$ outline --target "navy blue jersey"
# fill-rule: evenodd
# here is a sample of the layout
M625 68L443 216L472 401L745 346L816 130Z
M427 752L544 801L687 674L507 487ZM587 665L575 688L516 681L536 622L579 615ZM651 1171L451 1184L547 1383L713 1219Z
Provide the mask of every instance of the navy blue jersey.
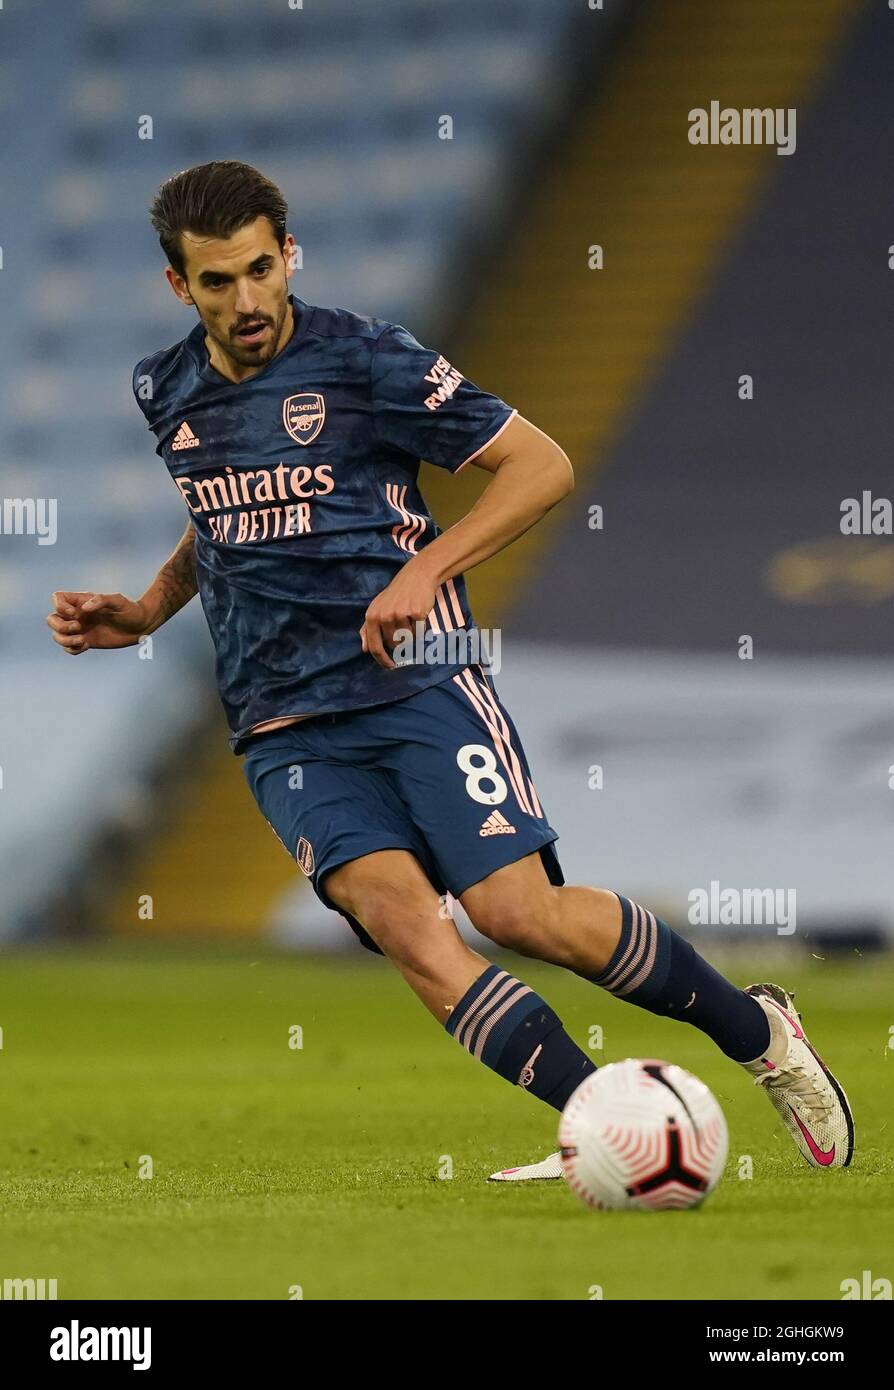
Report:
M292 299L296 328L286 347L255 376L234 384L211 367L200 322L184 341L139 363L134 372L134 394L158 442L157 447L185 502L194 527L198 589L216 650L216 679L237 752L255 725L287 716L359 709L408 697L455 674L472 660L382 668L362 648L359 633L368 606L409 559L439 534L416 483L421 459L455 472L484 449L516 413L504 401L473 386L436 351L422 347L402 326ZM461 575L440 586L425 628L431 634L475 627Z

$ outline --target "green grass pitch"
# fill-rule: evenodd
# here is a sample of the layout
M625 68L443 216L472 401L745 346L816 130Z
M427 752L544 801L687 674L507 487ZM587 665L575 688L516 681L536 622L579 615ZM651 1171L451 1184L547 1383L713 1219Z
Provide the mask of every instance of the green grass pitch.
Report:
M858 1150L851 1170L823 1173L806 1168L758 1089L701 1034L619 1002L559 970L510 957L508 967L545 994L582 1046L593 1023L604 1029L604 1051L592 1053L597 1064L633 1055L665 1057L691 1069L713 1087L732 1131L724 1182L702 1210L664 1214L587 1212L562 1184L487 1185L489 1171L542 1157L554 1147L556 1116L542 1104L483 1069L440 1030L387 965L371 958L336 961L212 950L150 950L121 945L93 950L5 955L0 971L0 1095L0 1278L57 1278L59 1298L288 1299L299 1286L305 1299L588 1299L597 1285L609 1299L838 1299L845 1278L894 1277L891 1137L894 958L798 959L785 969L729 967L738 984L772 977L795 989L809 1033L838 1073L855 1107ZM753 1157L753 1178L738 1177L740 1155ZM303 1030L301 1049L288 1046L294 1024ZM152 1158L153 1177L139 1177L144 1155Z

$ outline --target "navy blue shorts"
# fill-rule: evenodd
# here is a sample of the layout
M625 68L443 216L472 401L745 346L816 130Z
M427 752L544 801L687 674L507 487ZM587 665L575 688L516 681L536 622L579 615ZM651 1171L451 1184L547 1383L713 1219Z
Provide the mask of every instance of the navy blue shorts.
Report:
M494 871L537 850L552 884L565 882L554 846L557 836L542 810L517 731L495 692L492 680L477 665L407 698L373 708L316 716L279 730L253 735L246 744L244 770L253 794L265 818L311 882L322 903L345 916L365 946L378 949L356 921L326 896L325 875L344 863L379 850L404 849L415 855L438 893L458 896Z

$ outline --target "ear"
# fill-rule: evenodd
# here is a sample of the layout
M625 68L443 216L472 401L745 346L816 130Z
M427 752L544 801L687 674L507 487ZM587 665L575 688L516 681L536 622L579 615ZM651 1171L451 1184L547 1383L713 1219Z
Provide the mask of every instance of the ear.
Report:
M188 305L193 305L194 301L188 289L186 279L175 271L169 264L165 270L165 276L172 291L181 302Z
M297 252L298 248L293 235L289 233L286 236L282 250L285 265L286 277L289 280L295 272L297 261Z

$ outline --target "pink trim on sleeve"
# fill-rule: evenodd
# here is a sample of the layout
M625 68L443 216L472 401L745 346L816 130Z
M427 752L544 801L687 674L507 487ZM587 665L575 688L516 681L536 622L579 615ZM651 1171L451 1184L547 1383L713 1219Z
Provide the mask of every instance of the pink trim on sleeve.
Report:
M511 422L518 414L517 409L513 409L511 414L507 419L491 437L457 467L453 472L455 476L459 471L476 458L497 439Z

